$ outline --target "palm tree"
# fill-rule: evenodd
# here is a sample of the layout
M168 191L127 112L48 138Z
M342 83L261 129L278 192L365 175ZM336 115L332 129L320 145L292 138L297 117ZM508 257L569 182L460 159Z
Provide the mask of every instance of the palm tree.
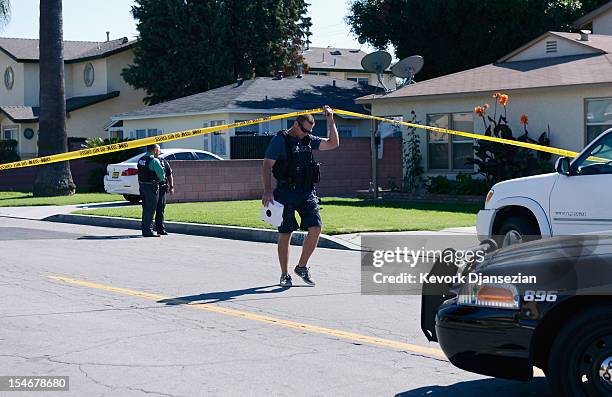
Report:
M63 35L62 24L62 0L40 0L39 61L40 72L39 123L38 154L42 156L67 152L66 113L64 82ZM33 196L58 196L74 194L76 188L72 178L69 163L65 161L41 166L34 184Z

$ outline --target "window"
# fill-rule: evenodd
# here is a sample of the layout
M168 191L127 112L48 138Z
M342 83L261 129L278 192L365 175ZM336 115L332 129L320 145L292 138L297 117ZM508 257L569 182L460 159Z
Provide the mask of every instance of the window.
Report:
M110 131L109 132L109 137L112 139L123 139L123 131L121 130L112 130Z
M612 127L612 98L606 99L598 99L586 100L586 138L587 144L594 140L599 134Z
M154 128L150 129L139 129L135 130L136 135L136 139L140 139L159 135L162 131L158 129Z
M258 135L259 133L259 125L257 124L253 124L251 125L243 126L235 128L235 135L237 136L252 135ZM236 123L245 121L247 120L235 120Z
M177 152L179 153L174 153L174 160L184 161L187 160L196 160L192 152Z
M328 72L321 72L311 71L307 74L315 75L328 76Z
M608 134L594 144L594 146L576 160L572 167L578 175L612 174L612 135Z
M338 131L339 137L350 137L354 136L355 126L347 125L343 125L341 124L336 126Z
M93 85L94 79L94 68L92 64L91 63L87 63L84 69L84 82L87 87L91 87Z
M473 170L473 166L466 164L467 158L473 157L473 139L431 131L428 131L428 168L436 170ZM473 116L471 112L463 113L441 114L431 114L427 115L427 124L435 127L451 129L468 132L473 132Z
M203 160L207 161L214 160L218 160L217 158L209 154L200 152L196 152L195 154L196 154L198 160Z
M13 69L10 66L6 68L4 75L4 80L5 86L7 90L11 90L13 88L14 82L14 73Z
M211 145L210 151L220 156L226 156L227 152L226 135L227 135L225 131L215 132L208 135L211 135L210 142L210 147ZM210 126L218 126L226 124L224 120L213 120L210 122Z
M348 77L347 80L356 82L363 85L368 85L369 83L369 78L367 77Z
M6 127L3 129L2 138L4 140L17 140L17 127Z

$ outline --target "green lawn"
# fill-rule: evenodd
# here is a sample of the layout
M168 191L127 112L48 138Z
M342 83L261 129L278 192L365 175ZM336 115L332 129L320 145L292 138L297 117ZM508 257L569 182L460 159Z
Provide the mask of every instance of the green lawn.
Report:
M338 234L373 231L439 230L443 228L475 225L477 212L482 206L471 204L446 204L379 201L339 198L323 198L321 214L324 224L324 234ZM169 204L166 209L166 220L171 221L266 228L273 228L259 220L260 200L247 201L187 203ZM142 209L138 206L117 208L107 208L92 210L80 210L75 213L132 218L140 218Z
M14 192L0 192L0 207L34 206L53 205L67 205L102 202L117 201L122 201L125 199L122 196L103 193L78 193L71 196L51 197L33 197L32 193Z

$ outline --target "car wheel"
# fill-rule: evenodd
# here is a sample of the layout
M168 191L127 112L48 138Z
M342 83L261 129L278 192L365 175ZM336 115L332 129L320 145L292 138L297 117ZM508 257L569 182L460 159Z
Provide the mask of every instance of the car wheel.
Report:
M505 247L524 242L539 239L540 235L539 228L530 220L523 216L511 216L503 221L496 234L495 239L499 247Z
M580 314L568 324L563 327L554 341L549 358L548 379L555 396L581 397L612 396L612 307L606 306L600 306L588 310Z
M128 195L126 194L122 196L128 201L134 204L135 204L139 203L141 199L139 195Z

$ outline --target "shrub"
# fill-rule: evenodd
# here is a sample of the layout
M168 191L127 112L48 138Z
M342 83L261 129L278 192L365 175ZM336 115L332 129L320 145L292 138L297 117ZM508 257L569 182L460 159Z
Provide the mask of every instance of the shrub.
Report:
M10 139L12 140L0 140L0 163L8 163L18 161L21 159L17 152L18 141Z
M133 149L130 149L102 154L85 158L90 162L96 163L101 165L101 167L93 169L88 177L89 189L92 192L104 192L104 186L103 179L106 172L106 168L109 164L113 164L122 162L129 158L138 154L144 152L144 148L137 148ZM104 139L98 137L92 138L86 140L85 144L82 144L83 148L93 148L110 144L114 144L129 141L129 139L118 139L116 138Z
M427 178L426 183L426 189L428 193L437 194L462 195L485 195L489 189L489 186L486 180L473 178L471 174L458 174L455 180L450 180L445 176L436 176Z
M466 162L477 166L477 173L483 175L490 186L498 182L510 179L539 174L547 172L553 168L550 162L551 154L523 148L511 145L482 140L477 140L475 144L475 157ZM482 118L485 128L485 135L522 142L534 143L546 146L550 144L549 136L550 132L546 131L541 134L537 141L529 137L529 133L527 129L528 119L527 115L522 115L520 120L524 130L523 134L516 139L507 121L507 111L508 95L498 93L492 96L496 99L495 106L495 111L492 118L487 112L489 105L475 107L475 113ZM497 106L498 102L503 108L503 113L497 119Z

